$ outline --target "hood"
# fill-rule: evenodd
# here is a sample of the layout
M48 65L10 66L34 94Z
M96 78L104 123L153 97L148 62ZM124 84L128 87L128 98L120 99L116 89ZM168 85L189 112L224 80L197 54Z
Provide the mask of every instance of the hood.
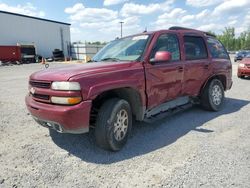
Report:
M244 58L240 63L246 64L250 64L250 58L248 57L246 58Z
M30 77L31 80L55 81L66 81L73 77L77 75L83 74L83 75L105 73L117 70L126 69L132 66L132 62L99 62L95 63L92 63L80 64L62 67L60 68L52 68L44 69L44 70L33 73Z

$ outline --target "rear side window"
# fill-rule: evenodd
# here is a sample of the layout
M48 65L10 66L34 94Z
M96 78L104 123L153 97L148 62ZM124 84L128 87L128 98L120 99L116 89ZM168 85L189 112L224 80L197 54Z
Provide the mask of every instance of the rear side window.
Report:
M193 60L206 59L208 56L206 46L204 41L202 37L194 36L184 36L184 44L185 48L186 60Z
M180 54L178 38L175 34L161 34L157 40L156 44L151 54L151 59L155 57L156 52L161 51L167 51L171 53L172 55L172 61L179 61L180 59Z
M208 38L207 41L209 50L211 54L212 58L225 59L229 59L229 57L223 45L217 40L213 38Z

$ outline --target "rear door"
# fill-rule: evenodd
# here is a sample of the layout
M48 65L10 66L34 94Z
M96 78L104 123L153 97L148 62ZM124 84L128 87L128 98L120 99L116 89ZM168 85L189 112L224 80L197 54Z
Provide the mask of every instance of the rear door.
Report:
M211 65L211 60L208 55L207 47L204 38L201 36L189 35L183 36L185 57L184 66L184 74L183 91L183 95L192 96L197 96L199 93L202 86L207 79L211 73L212 68Z
M181 60L180 50L179 43L179 38L176 34L172 33L162 33L157 36L156 41L151 51L149 60L145 63L146 85L147 85L146 90L148 97L148 108L151 109L161 104L177 97L181 95L182 88L183 72L183 63ZM154 57L157 51L169 51L172 55L172 60L168 62L154 62Z

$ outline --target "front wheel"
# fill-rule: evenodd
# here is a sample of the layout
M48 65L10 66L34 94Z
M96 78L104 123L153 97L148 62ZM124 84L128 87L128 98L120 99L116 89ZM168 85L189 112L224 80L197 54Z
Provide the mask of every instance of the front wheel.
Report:
M115 151L119 150L124 146L127 141L128 135L131 129L132 125L132 114L130 106L128 102L122 99L117 98L113 98L106 101L101 107L98 113L95 130L95 135L96 141L98 145L99 146L104 149Z
M220 80L216 79L213 79L206 85L201 95L201 104L206 110L215 111L219 111L221 108L223 104L224 100L224 89L223 85Z

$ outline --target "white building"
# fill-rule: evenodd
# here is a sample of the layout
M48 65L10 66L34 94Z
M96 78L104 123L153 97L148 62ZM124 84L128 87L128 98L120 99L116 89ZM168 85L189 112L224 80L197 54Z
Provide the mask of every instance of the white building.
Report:
M37 54L41 55L45 57L51 57L53 49L59 49L64 51L65 56L68 56L70 51L70 45L71 41L70 36L70 24L61 22L34 17L12 13L8 12L0 11L0 46L9 45L17 45L17 43L22 44L35 44Z

